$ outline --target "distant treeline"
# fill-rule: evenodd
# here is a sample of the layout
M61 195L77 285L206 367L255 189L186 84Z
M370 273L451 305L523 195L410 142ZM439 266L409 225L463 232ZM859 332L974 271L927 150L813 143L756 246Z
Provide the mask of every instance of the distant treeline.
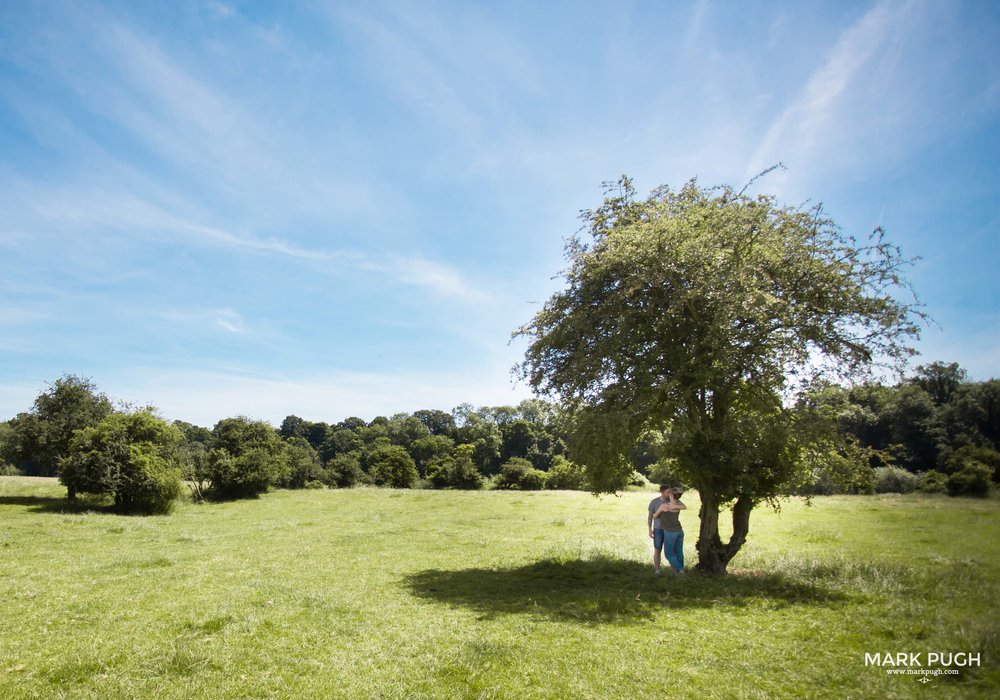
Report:
M429 409L366 420L354 416L336 423L315 422L290 414L278 427L242 416L221 420L211 429L176 420L168 424L152 408L116 407L90 380L68 374L52 383L29 410L0 425L0 473L50 476L58 474L71 493L105 494L124 510L168 510L184 478L197 497L231 498L256 495L270 488L316 488L364 485L437 488L588 489L585 469L573 462L569 453L572 429L570 414L555 404L535 398L514 406L474 407L467 403L449 411ZM1000 477L1000 381L970 382L958 364L935 363L919 367L914 375L893 387L875 383L849 387L827 384L815 387L800 398L799 406L828 416L854 451L815 456L810 478L795 488L804 494L916 490L977 494ZM632 455L635 485L672 480L668 433L652 430L637 443Z
M818 493L923 490L929 492L949 492L955 495L985 495L991 482L1000 482L1000 380L968 381L966 372L956 363L935 362L917 368L913 375L893 386L871 383L848 387L828 384L815 387L800 399L799 406L816 409L833 419L841 432L864 450L874 471L870 473L861 472L857 482L846 487L821 466L815 470L813 483L802 486L805 492Z

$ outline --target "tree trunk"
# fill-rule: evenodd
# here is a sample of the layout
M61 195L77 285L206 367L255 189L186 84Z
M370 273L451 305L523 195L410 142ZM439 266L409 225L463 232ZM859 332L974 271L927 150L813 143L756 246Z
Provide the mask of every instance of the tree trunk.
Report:
M67 496L68 500L72 501L76 500L77 492L75 486L67 486Z
M733 533L728 543L723 543L719 534L719 507L710 495L700 493L702 500L699 515L700 524L698 540L696 544L699 560L696 568L704 572L725 575L729 561L738 553L745 542L749 531L749 519L753 504L752 499L747 496L740 496L733 505L732 513Z

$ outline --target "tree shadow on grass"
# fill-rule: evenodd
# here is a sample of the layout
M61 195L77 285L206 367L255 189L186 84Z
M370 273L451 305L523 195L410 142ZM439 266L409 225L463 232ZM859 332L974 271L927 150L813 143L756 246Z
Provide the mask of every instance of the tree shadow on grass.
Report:
M556 620L599 623L648 620L664 610L722 606L739 607L760 606L773 609L794 605L827 605L844 603L849 599L843 594L812 582L792 579L777 573L743 572L720 576L704 575L694 572L681 576L666 574L654 576L650 565L631 560L607 558L564 560L544 560L516 568L500 569L477 568L451 571L427 570L407 576L405 582L413 594L422 599L476 610L485 619L512 613L534 614Z
M15 496L0 496L0 507L7 505L25 507L29 510L35 512L65 514L77 514L86 512L107 513L111 512L108 501L88 498L80 498L73 500L63 497Z

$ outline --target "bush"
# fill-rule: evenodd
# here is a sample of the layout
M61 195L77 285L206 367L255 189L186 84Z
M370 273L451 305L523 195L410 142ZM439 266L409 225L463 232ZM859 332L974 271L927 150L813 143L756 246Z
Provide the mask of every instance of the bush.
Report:
M455 451L455 456L442 455L432 458L427 465L427 479L434 488L446 488L476 490L482 488L483 478L473 461L474 445L460 445Z
M934 470L930 470L919 475L917 490L923 493L945 493L947 489L948 476L940 472Z
M947 461L947 472L952 473L960 471L972 461L987 466L991 471L994 482L1000 482L1000 452L986 447L963 446L954 452Z
M69 454L60 462L60 480L68 489L72 498L78 493L86 493L112 496L116 511L132 513L168 513L181 491L180 449L184 435L147 410L132 413L113 413L94 426L78 431L70 445Z
M313 480L305 483L303 486L304 489L309 489L318 490L327 488L326 484L322 481L317 480Z
M545 488L550 489L577 490L587 490L588 484L583 466L568 460L563 455L558 455L553 458L550 469L545 479Z
M628 480L628 486L635 487L645 490L652 488L652 483L648 478L638 471L634 470Z
M677 470L676 460L673 458L663 457L649 467L648 474L648 481L654 484L668 484L679 483L680 479Z
M206 475L209 482L210 495L216 498L231 498L254 497L277 485L287 482L290 472L288 452L278 434L268 423L243 417L223 419L213 429L213 447L208 454Z
M875 492L880 494L889 493L911 493L917 489L918 478L915 474L899 467L879 467L874 470L875 474Z
M23 472L11 464L2 464L0 467L0 476L19 476L23 475Z
M990 490L992 471L987 465L977 462L966 462L965 466L960 470L949 476L947 480L948 495L955 496L988 497Z
M512 458L502 465L501 470L494 483L496 489L517 490L538 490L544 488L546 479L546 473L536 469L532 466L531 462L523 458Z
M370 451L366 458L368 472L372 481L375 485L399 488L412 488L419 477L414 461L405 448L397 445L378 444Z
M332 487L341 488L349 488L359 484L369 483L368 475L361 469L359 458L356 451L336 456L327 462L325 476L327 484Z
M299 437L290 439L286 446L289 463L289 476L283 485L292 489L306 488L311 481L322 485L327 476L319 462L316 450L303 438Z
M871 450L862 447L855 441L825 446L821 448L804 450L800 458L801 480L792 490L795 494L804 496L846 494L875 494L877 477L876 472L871 466L872 460L875 456Z

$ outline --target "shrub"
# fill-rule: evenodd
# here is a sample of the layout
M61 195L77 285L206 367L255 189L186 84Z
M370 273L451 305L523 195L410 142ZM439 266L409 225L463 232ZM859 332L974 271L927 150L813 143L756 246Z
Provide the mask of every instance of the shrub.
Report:
M427 465L427 478L434 488L446 488L476 490L482 488L483 478L473 461L474 445L460 445L455 451L455 456L440 455L430 460Z
M371 481L376 485L400 488L412 488L419 477L414 461L405 448L398 445L378 444L367 454L366 461Z
M303 486L304 489L315 489L315 490L327 488L326 484L322 481L318 480L313 480L306 482Z
M875 474L875 491L880 494L889 493L911 493L917 489L918 478L915 474L899 467L879 467L874 470Z
M974 462L967 462L963 468L948 477L947 482L947 489L950 496L957 496L987 497L989 495L992 470L983 463Z
M546 473L536 469L532 465L527 459L514 457L510 459L502 465L500 473L495 482L495 488L513 490L538 490L545 487Z
M181 475L179 451L184 435L148 410L131 413L114 413L104 418L97 425L78 431L70 445L69 454L61 460L60 479L72 494L85 493L112 496L116 510L132 513L165 513L170 511L181 490Z
M986 447L963 446L954 452L947 461L947 472L954 473L960 471L970 462L977 462L990 468L994 482L1000 482L1000 452Z
M216 498L231 498L254 497L274 486L287 482L289 475L289 455L277 432L266 422L252 420L243 416L221 420L213 429L213 447L208 454L207 467L210 495Z
M2 464L0 467L0 476L19 476L23 475L22 471L17 468L11 464Z
M871 466L872 460L878 457L872 450L862 447L856 441L850 440L842 443L804 450L800 458L802 479L794 488L794 493L805 496L843 494L874 494L876 487L876 472Z
M948 476L942 473L934 470L929 470L919 475L917 490L923 493L945 493L947 489Z
M654 484L667 484L678 483L680 480L677 471L677 466L675 458L663 457L650 466L648 473L648 481Z
M358 484L368 482L368 476L361 468L357 452L351 452L344 454L338 455L327 462L325 475L327 484L332 487L341 488L348 488Z
M646 490L650 489L652 487L652 483L648 478L638 471L634 470L628 480L628 485L632 487L637 487Z
M289 476L283 485L292 489L306 488L308 483L313 482L322 484L326 477L325 472L319 462L316 450L304 438L298 437L288 441L286 445L289 463Z
M560 454L553 458L551 466L545 480L545 488L550 489L577 490L587 490L588 486L585 471L582 465L570 461ZM645 480L640 473L639 477Z

